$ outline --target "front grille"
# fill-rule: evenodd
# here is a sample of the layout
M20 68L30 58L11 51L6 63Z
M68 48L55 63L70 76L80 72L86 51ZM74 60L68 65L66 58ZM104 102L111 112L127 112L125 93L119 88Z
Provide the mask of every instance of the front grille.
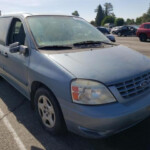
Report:
M118 90L122 97L126 99L128 98L132 98L133 97L141 94L142 93L143 93L149 89L150 89L150 72L146 73L145 73L141 75L137 76L134 78L129 79L125 81L115 84L115 86Z

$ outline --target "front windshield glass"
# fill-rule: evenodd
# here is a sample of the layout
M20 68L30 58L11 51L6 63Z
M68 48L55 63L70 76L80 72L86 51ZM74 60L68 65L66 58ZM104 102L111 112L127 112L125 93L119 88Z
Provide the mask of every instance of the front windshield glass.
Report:
M51 46L62 46L71 45L79 42L90 41L95 41L110 42L107 38L94 27L84 20L80 18L75 17L59 16L30 16L32 17L27 17L27 21L29 25L29 27L36 42L38 46L38 47Z

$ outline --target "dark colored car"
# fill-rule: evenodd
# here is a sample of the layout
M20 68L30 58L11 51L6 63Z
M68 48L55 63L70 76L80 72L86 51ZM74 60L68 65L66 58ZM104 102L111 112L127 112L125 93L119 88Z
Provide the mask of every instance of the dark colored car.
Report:
M140 41L144 42L148 40L146 39L150 39L150 22L146 22L148 23L143 23L139 28L137 31L136 35L139 37Z
M117 27L113 27L111 30L111 33L113 34L117 34L116 33L119 29L120 28L123 26L115 26Z
M123 26L117 30L116 33L118 36L125 36L132 35L136 35L137 28L136 28L133 26Z
M115 37L111 34L110 33L108 29L104 27L97 27L97 29L103 33L110 41L115 42L116 42Z

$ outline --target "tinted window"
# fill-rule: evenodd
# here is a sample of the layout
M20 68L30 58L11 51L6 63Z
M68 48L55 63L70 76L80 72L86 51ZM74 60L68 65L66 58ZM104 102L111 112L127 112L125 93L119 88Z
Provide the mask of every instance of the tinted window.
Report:
M145 23L144 28L149 29L150 29L150 24L146 24Z
M123 30L127 30L129 28L127 26L123 26L122 28Z
M20 45L24 45L25 41L25 34L22 22L18 19L14 18L16 19L12 19L14 20L12 21L8 36L8 45L13 44L11 43L19 42Z
M5 45L6 41L7 32L11 21L11 18L7 18L9 17L5 18L0 18L0 44Z

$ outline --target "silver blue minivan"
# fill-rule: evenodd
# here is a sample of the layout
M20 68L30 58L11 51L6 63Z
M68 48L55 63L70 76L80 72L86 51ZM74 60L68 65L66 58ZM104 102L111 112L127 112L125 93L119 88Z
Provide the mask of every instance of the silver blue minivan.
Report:
M150 59L135 51L123 46L113 44L98 30L83 19L75 16L53 15L43 15L20 14L0 17L0 76L4 78L26 97L30 100L39 120L45 129L52 134L58 134L66 132L68 130L85 137L96 138L102 138L117 133L130 127L150 116Z

